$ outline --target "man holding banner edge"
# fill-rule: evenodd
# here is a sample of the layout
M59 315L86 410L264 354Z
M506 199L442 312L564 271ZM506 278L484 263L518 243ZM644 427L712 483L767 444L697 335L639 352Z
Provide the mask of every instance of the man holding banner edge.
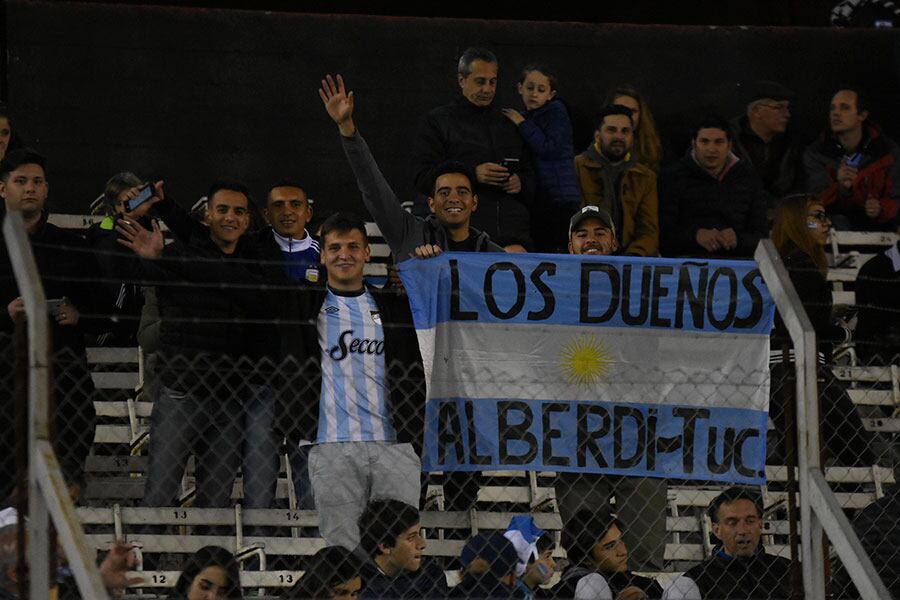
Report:
M592 476L582 473L559 472L557 476L556 496L562 523L568 523L580 509L589 506L594 510L609 510L631 526L623 532L627 547L632 549L632 560L639 570L662 570L664 566L664 554L666 535L666 479L648 477ZM594 205L587 205L572 216L569 227L569 253L579 255L612 255L618 248L615 227L608 211ZM610 496L615 496L616 503L614 512L609 505Z
M319 90L319 94L329 115L339 128L343 148L354 174L365 205L378 225L397 262L416 255L416 249L425 245L437 246L442 250L488 252L503 252L503 248L491 241L488 235L469 226L471 213L477 210L478 197L473 192L472 177L461 163L450 162L442 164L435 178L433 195L428 200L433 214L424 220L403 210L399 200L381 172L367 144L359 132L353 119L354 93L346 91L342 75L326 75Z

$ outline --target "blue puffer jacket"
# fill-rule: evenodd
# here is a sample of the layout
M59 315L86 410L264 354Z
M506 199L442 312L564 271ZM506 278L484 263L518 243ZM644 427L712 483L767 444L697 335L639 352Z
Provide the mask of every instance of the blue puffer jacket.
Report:
M574 168L574 155L572 125L564 104L558 100L551 100L541 107L525 113L525 120L519 126L519 131L534 155L538 179L538 197L570 202L582 202Z

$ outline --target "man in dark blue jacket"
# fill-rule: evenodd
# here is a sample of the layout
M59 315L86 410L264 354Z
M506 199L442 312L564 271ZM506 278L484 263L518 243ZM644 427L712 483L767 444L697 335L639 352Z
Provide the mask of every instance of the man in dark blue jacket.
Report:
M419 510L398 500L376 500L369 503L358 522L361 535L360 549L371 560L364 564L361 574L363 579L363 589L361 597L365 599L446 599L448 589L444 572L437 564L424 560L423 553L426 547L426 540L422 537Z
M742 487L733 487L724 491L711 502L708 511L712 524L712 532L720 542L714 549L711 557L672 581L664 591L663 600L717 600L724 597L733 600L786 600L794 597L791 584L791 562L787 559L766 553L760 542L763 525L763 512L762 501L758 493Z

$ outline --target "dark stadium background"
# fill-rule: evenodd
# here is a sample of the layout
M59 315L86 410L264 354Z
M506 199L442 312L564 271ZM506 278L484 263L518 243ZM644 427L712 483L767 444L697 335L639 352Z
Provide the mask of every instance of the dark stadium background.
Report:
M215 177L243 178L258 197L272 181L288 176L301 179L320 207L361 209L361 202L338 143L336 130L323 111L316 89L323 73L343 73L357 96L357 120L388 178L403 199L413 199L410 144L419 121L429 109L456 97L455 62L460 52L469 45L483 45L496 51L502 68L498 104L519 107L514 85L522 65L539 60L556 69L576 128L576 153L589 142L595 113L611 85L630 81L646 94L669 152L682 154L691 122L707 112L736 115L743 111L744 86L757 79L775 79L797 91L791 126L799 139L810 142L825 124L827 101L835 87L848 82L863 85L873 97L873 116L895 140L900 134L898 70L900 32L882 29L834 29L827 26L832 2L720 2L712 13L707 2L596 3L596 11L582 8L552 13L532 4L463 2L437 8L417 7L418 16L407 16L393 3L341 3L339 9L324 2L193 2L164 5L124 2L115 4L10 0L4 5L5 55L1 98L11 106L17 131L50 158L51 210L83 214L110 174L124 170L165 179L171 194L190 205Z

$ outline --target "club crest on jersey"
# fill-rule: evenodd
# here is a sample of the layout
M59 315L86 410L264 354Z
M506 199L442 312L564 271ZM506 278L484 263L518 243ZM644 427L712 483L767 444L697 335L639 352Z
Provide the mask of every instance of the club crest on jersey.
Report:
M370 311L370 314L372 319L376 324L381 325L382 323L380 313L379 311Z

